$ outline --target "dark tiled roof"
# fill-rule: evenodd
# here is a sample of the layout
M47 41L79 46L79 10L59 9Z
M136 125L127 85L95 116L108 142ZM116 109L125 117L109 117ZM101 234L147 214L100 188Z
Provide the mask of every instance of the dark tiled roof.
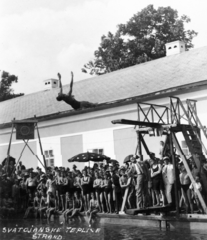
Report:
M101 103L107 102L149 94L163 90L207 80L207 46L200 48L194 49L183 53L170 56L148 62L100 76L80 81L74 83L73 93L76 99L80 101L82 100ZM34 93L6 101L0 103L0 124L9 122L14 118L19 120L24 119L31 118L35 115L38 117L72 110L70 106L63 102L56 101L56 97L59 90L57 89L53 89ZM64 85L64 92L68 92L69 88L69 85Z

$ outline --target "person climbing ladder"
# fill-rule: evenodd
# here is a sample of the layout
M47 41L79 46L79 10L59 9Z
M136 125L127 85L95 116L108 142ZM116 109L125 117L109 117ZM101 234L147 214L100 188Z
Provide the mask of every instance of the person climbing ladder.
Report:
M59 79L60 92L59 92L57 97L57 101L62 101L62 100L68 104L71 105L72 108L76 110L87 108L89 108L97 106L97 103L93 103L86 101L77 101L72 94L73 88L73 72L71 72L71 77L70 88L68 94L64 94L63 91L61 79L61 74L59 73L57 74Z

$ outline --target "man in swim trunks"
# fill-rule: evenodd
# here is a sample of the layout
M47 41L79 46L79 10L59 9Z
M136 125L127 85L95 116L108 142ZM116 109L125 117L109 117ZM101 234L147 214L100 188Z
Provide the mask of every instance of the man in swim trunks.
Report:
M97 106L97 103L91 103L87 101L77 101L72 94L73 84L73 72L71 72L71 76L70 89L68 93L69 94L64 94L63 92L61 80L61 76L59 72L58 75L58 76L60 84L60 92L58 94L57 101L62 101L62 100L66 102L67 104L71 105L72 108L76 110L84 108L88 108Z

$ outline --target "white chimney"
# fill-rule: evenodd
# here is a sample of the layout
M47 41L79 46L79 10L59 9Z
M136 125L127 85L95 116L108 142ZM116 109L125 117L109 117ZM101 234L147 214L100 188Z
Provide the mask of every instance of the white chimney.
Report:
M166 56L168 56L181 53L185 51L185 43L182 41L178 40L173 42L167 43L165 44L166 48Z
M44 83L44 87L45 91L47 89L52 89L59 88L59 80L55 79L48 79L43 81Z

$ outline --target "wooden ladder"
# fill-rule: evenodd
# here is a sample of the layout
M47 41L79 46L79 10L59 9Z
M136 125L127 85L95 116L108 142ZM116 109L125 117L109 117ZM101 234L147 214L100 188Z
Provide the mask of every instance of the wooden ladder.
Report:
M201 163L201 162L204 158L205 160L205 156L203 155L202 146L198 138L199 133L199 129L197 129L197 134L194 132L196 131L194 127L194 130L190 125L188 126L184 126L183 124L182 128L182 132L185 139L187 145L191 154L192 155L197 167L200 173ZM195 155L197 153L198 153L200 157L200 159L196 158Z
M192 101L194 100L187 100L186 103L188 107L188 112L183 105L182 101L179 98L179 103L184 113L187 118L188 122L191 127L190 131L192 132L193 131L197 138L196 140L199 141L199 142L206 154L207 154L207 150L204 144L201 139L200 134L200 133L197 126L199 125L204 133L207 139L207 134L205 132L204 128L201 123L197 115L195 103L193 106L191 102Z
M193 101L188 99L186 102L188 107L188 110L194 120L195 121L202 131L206 139L207 139L207 132L205 131L204 127L201 122L197 114L196 108L191 102Z

